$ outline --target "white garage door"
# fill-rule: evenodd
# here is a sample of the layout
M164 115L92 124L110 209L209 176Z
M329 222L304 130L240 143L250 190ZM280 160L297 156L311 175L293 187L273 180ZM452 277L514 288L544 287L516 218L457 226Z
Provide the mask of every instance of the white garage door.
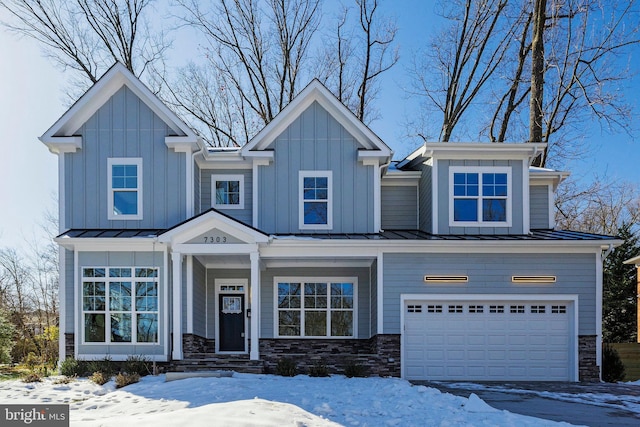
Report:
M568 301L455 301L407 300L404 307L404 329L403 338L404 376L408 379L439 380L509 380L564 381L575 380L573 372L573 356L575 349L573 326L573 303Z

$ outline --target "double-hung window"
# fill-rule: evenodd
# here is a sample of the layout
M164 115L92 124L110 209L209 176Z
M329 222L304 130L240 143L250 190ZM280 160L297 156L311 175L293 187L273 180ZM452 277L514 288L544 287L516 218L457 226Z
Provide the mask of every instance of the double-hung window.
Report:
M138 220L142 219L142 158L109 158L107 162L108 170L108 220Z
M158 343L158 270L154 268L142 267L126 267L122 268L102 267L84 267L82 271L82 283L83 343L104 343L108 344L129 343Z
M214 208L225 209L244 209L244 175L212 175L212 205Z
M275 325L278 337L354 337L356 321L356 278L275 278L275 289L277 313Z
M332 229L332 171L299 171L299 229Z
M450 226L511 226L511 169L507 167L451 167L449 177L450 187L449 210Z

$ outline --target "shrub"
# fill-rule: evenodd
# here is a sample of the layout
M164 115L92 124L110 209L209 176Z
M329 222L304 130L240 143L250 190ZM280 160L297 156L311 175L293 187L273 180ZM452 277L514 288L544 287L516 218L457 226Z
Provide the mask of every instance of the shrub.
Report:
M108 356L102 359L94 360L88 362L88 372L92 373L99 372L104 374L109 377L111 377L115 374L113 363L110 357Z
M111 376L103 372L96 371L89 377L90 381L91 381L98 385L103 385L110 381L111 377Z
M613 382L622 381L625 376L625 368L616 349L607 344L604 344L603 349L603 356L602 379L607 382Z
M41 376L36 373L32 372L23 377L22 380L25 383L41 382Z
M2 310L0 310L0 363L11 363L12 359L11 357L11 353L15 343L14 337L15 331L15 327L10 321L8 315Z
M291 359L286 358L282 358L278 360L276 367L276 374L282 376L289 377L294 377L297 373L297 366L296 362Z
M87 376L89 373L88 369L87 362L82 360L78 360L71 358L67 358L61 363L60 370L60 374L69 377L80 377Z
M120 373L115 377L116 388L121 388L131 384L139 382L140 378L140 375L136 373Z
M348 378L359 377L363 378L369 376L368 369L364 366L354 361L350 361L345 367L345 374Z
M63 376L56 378L53 382L53 384L57 385L68 384L74 381L75 381L75 377L71 376Z
M128 356L122 367L121 371L127 373L131 374L135 373L142 377L148 375L152 372L149 367L151 361L146 357L142 355L132 355Z
M323 360L317 360L309 369L309 376L314 377L328 377L329 375L328 369L326 365Z

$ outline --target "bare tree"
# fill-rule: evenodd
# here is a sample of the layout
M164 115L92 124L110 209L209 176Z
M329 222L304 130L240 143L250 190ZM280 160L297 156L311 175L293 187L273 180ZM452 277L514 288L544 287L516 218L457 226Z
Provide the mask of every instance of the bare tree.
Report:
M93 83L110 67L117 61L121 62L131 71L139 77L157 62L162 60L166 50L170 45L161 32L151 33L147 16L154 0L71 0L63 2L55 0L0 0L0 7L9 12L10 19L2 23L6 28L17 33L37 40L41 45L46 56L53 60L62 70L71 69L77 72L76 76L81 90Z
M543 108L544 100L544 64L545 60L544 49L544 29L546 21L546 0L534 0L533 14L531 14L533 31L532 31L531 54L531 88L529 122L529 129L530 131L529 142L538 142L542 141L543 124L542 124L544 116Z
M353 18L349 8L343 7L335 27L335 34L331 28L331 33L326 39L331 41L326 44L321 57L322 61L318 68L320 78L334 93L339 100L354 112L360 120L367 123L376 118L371 103L376 97L378 90L377 83L381 75L396 65L399 59L399 50L394 44L397 28L395 22L380 15L378 0L354 0L358 10L357 22L352 22Z

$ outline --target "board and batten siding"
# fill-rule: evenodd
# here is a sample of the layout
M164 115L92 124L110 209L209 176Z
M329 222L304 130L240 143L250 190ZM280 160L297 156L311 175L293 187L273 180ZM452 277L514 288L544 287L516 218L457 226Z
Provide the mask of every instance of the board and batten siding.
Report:
M530 225L532 229L545 229L550 228L549 189L549 185L532 185L530 188Z
M193 209L194 215L200 214L203 210L201 200L202 199L201 194L201 172L200 168L197 163L194 162L194 200L193 198L194 207Z
M65 301L63 302L65 310L65 330L60 332L67 333L74 333L74 309L76 301L75 290L75 281L74 279L75 275L74 268L74 252L66 249L61 249L65 251L65 264L63 267L65 270Z
M206 335L206 320L207 316L206 291L207 287L206 278L207 272L205 267L194 257L193 260L193 333L204 338Z
M381 224L383 230L392 229L416 229L418 226L418 189L416 185L382 185L381 188Z
M516 299L522 295L576 294L579 298L579 321L578 334L583 335L595 335L596 303L595 297L596 285L596 255L587 253L524 254L469 254L459 253L437 254L384 253L384 333L400 333L400 294L486 294L509 295ZM510 279L515 275L552 275L557 277L557 282L549 284L513 284ZM468 283L451 284L426 284L423 277L428 274L439 275L467 275L469 279Z
M201 183L200 187L202 212L213 207L212 182L212 175L244 175L244 186L243 190L244 202L244 209L232 209L216 208L225 214L247 225L252 225L253 201L253 171L250 169L201 169Z
M82 284L82 267L154 267L158 269L158 344L98 344L94 343L82 345L82 325L75 333L79 335L79 344L78 353L87 356L94 354L102 357L106 354L111 355L127 356L136 354L141 355L163 355L168 333L165 329L165 316L170 315L164 312L165 298L163 262L164 254L159 252L79 252L78 257L79 266L77 271L79 283ZM82 317L82 298L77 298L74 305ZM72 309L73 305L69 305L66 309ZM135 277L130 279L135 282Z
M525 233L523 222L523 162L520 160L450 160L440 159L438 163L438 234L521 234ZM449 200L450 196L449 181L449 176L450 166L459 166L490 167L495 166L502 167L507 166L511 168L511 181L510 185L511 195L512 220L511 227L449 227Z
M74 153L65 153L65 210L65 227L73 228L168 228L186 219L186 162L185 153L176 153L165 145L165 137L176 133L127 87L123 85L76 133L82 137L82 148ZM143 218L139 220L108 220L108 175L107 158L142 158L142 180Z
M290 268L269 268L261 273L261 310L260 317L261 325L260 338L274 338L275 334L274 327L274 311L275 307L274 282L275 277L317 278L346 277L356 277L358 281L357 290L357 304L358 338L370 338L370 319L371 315L370 287L370 268L366 267L307 267L294 267Z
M313 232L313 230L299 230L299 171L332 171L333 228L328 232L339 233L353 233L378 232L374 228L374 178L375 168L371 166L364 166L357 157L360 146L353 136L322 107L315 101L270 145L274 150L274 160L269 166L259 166L259 214L257 227L267 233L286 233Z

